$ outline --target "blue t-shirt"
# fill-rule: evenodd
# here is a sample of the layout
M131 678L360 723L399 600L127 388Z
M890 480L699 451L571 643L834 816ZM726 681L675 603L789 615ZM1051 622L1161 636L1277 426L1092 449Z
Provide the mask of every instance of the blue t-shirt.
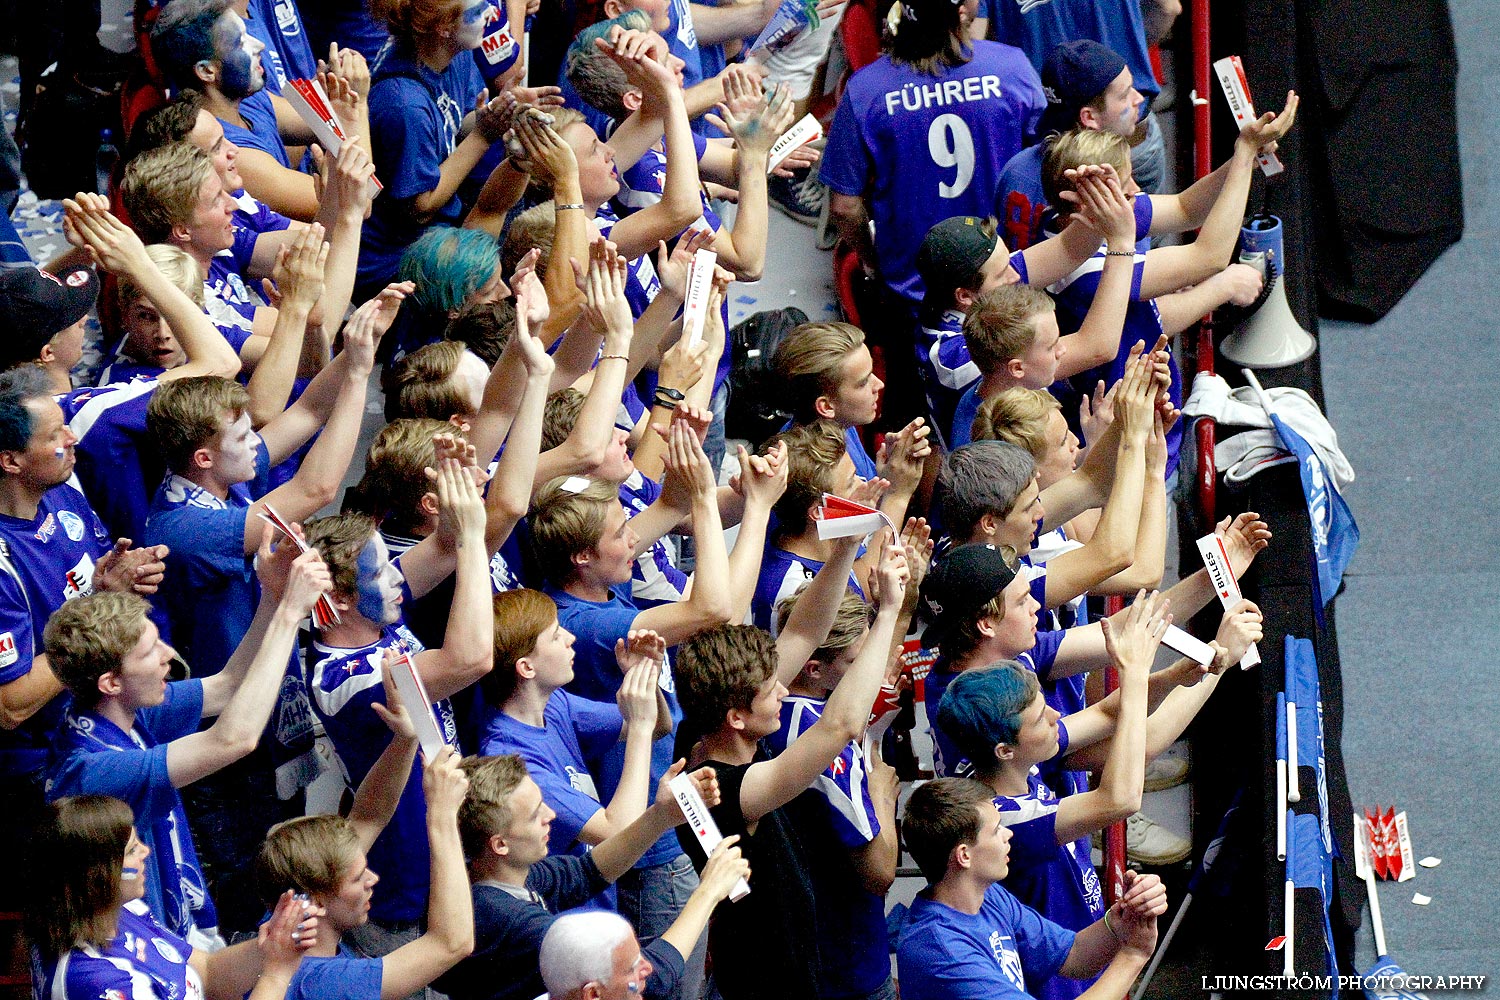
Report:
M289 80L314 78L317 70L317 64L295 0L249 0L249 16L245 19L248 31L267 47L262 54L266 70L266 88L279 94Z
M688 0L669 0L669 26L664 34L671 54L683 60L683 89L691 88L711 74L706 74Z
M1142 118L1160 89L1151 66L1139 3L1121 3L1116 0L1050 0L1042 4L1023 0L984 0L981 10L989 20L991 36L999 41L1020 47L1039 71L1048 55L1058 45L1072 40L1088 39L1101 43L1124 59L1131 72L1134 87L1147 99L1142 111Z
M176 474L167 475L153 499L146 524L144 545L167 544L170 549L165 577L152 602L166 612L175 644L197 676L210 676L223 668L248 630L259 600L259 586L253 570L253 557L244 553L245 524L253 501L260 498L270 469L263 444L256 447L256 480L230 487L227 499L220 499Z
M897 962L903 1000L999 1000L1026 997L1028 983L1041 983L1057 975L1072 949L1075 935L1020 902L998 883L987 888L979 913L971 915L932 900L929 889L916 896L897 945Z
M346 945L340 942L338 955L331 957L304 956L292 978L285 995L285 1000L380 1000L384 959L361 957Z
M915 267L915 256L931 226L956 215L988 216L1002 167L1035 131L1046 102L1037 73L1018 48L986 42L975 42L971 60L936 77L894 62L886 55L854 74L835 113L820 171L821 180L841 195L867 196L875 226L875 250L881 274L888 286L914 304L922 300L924 288Z
M52 960L44 960L36 947L32 947L33 995L38 1000L177 1000L203 996L203 984L189 963L192 947L184 938L161 926L152 916L144 900L132 900L120 909L116 936L103 948L81 945Z
M880 836L881 827L868 787L868 763L860 742L850 742L811 787L784 808L809 855L809 867L815 892L820 961L818 979L819 996L828 998L865 997L888 979L890 969L884 898L867 891L852 863L852 855ZM771 755L778 755L819 720L827 701L804 696L787 696L780 706L781 727L764 740Z
M376 20L369 12L366 0L321 0L315 3L299 3L300 11L314 51L326 52L330 42L335 42L342 48L351 48L360 52L372 65L390 36L384 23Z
M619 742L624 721L616 704L588 700L558 689L551 694L544 709L544 727L536 728L495 709L481 734L480 753L485 756L516 754L522 758L532 779L537 782L549 807L556 811L548 853L582 855L588 848L577 839L583 827L604 805L593 776L604 756Z
M269 87L240 100L239 112L249 127L220 118L226 138L240 149L255 149L268 154L282 166L290 169L290 163L285 146L279 134L275 110L270 100Z
M103 716L72 707L59 738L47 788L48 801L71 795L103 794L124 800L132 809L138 838L152 851L144 868L147 904L167 928L185 938L194 927L208 935L216 934L217 916L198 861L191 832L178 790L172 784L167 765L168 744L197 731L203 715L203 682L197 679L166 684L162 704L137 711L134 727L128 734Z
M364 225L358 267L358 285L372 294L395 277L403 252L433 223L458 223L463 209L456 194L424 224L413 219L411 199L437 188L443 163L455 149L462 120L485 85L472 58L455 58L440 75L422 64L407 46L390 43L373 64L369 109L376 171L385 188Z
M385 626L375 644L355 649L331 647L313 641L307 659L305 678L313 709L332 741L349 789L355 790L391 741L391 733L370 705L384 701L382 660L387 650L415 655L424 650L421 642L401 623ZM429 886L429 850L420 764L415 761L394 815L368 852L369 867L381 876L381 890L372 901L371 918L381 923L400 924L420 919L425 913ZM432 706L447 743L457 746L458 733L451 707L445 699Z
M43 653L43 632L48 619L65 601L92 591L95 562L112 548L111 539L83 495L71 486L62 483L43 493L35 519L24 520L0 513L0 685L16 682L30 673L34 658ZM0 775L38 774L46 767L46 756L60 729L69 698L62 693L15 729L0 729Z
M1090 839L1085 836L1059 846L1055 832L1059 799L1034 766L1028 777L1028 793L1021 796L997 795L994 800L1003 824L1011 831L1009 871L1002 884L1014 897L1056 924L1077 932L1103 917L1105 908L1101 884L1090 857ZM1071 1000L1090 986L1096 977L1083 980L1057 976L1041 981L1031 980L1029 991L1041 1000ZM1059 758L1067 752L1068 738L1065 725L1059 722Z
M640 610L627 595L625 585L611 588L609 601L601 602L589 601L550 587L545 592L557 603L559 623L576 637L574 647L574 679L567 687L571 693L595 702L613 702L623 678L614 654L616 641L627 636ZM656 784L674 762L674 736L682 715L676 696L669 655L660 675L659 686L668 704L672 719L672 732L656 740L652 748L648 801L654 802ZM624 761L624 745L622 741L607 750L601 764L600 802L611 799L619 783ZM682 853L674 832L669 830L637 863L638 868L659 865L675 859Z

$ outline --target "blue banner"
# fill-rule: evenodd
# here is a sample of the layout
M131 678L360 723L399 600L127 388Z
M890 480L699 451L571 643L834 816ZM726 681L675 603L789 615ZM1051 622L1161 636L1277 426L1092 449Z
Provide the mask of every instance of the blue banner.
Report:
M1286 446L1298 459L1304 493L1309 512L1312 539L1317 571L1314 575L1315 595L1314 609L1321 627L1323 608L1336 594L1344 572L1358 545L1359 531L1351 512L1327 472L1315 450L1298 434L1273 413L1269 417Z

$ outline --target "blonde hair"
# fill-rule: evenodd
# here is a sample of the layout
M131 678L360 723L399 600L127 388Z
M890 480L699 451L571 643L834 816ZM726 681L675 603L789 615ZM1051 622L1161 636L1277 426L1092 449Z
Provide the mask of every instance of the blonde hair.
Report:
M179 141L142 152L127 164L121 183L121 198L134 228L147 244L167 242L171 238L173 226L190 224L205 182L215 174L212 161L208 155L187 141Z
M576 424L586 399L586 395L571 387L567 387L549 395L545 405L541 444L542 451L550 450L561 446L570 435Z
M421 520L420 503L431 488L424 469L436 466L435 437L440 434L457 432L453 425L445 421L428 418L402 418L389 423L376 434L367 454L364 474L346 500L346 507L368 515L389 529L406 533Z
M347 819L335 815L319 815L294 818L271 827L254 863L255 882L263 903L272 908L281 894L288 890L328 897L335 895L344 879L345 873L358 857L360 846L358 835Z
M1061 411L1060 403L1049 392L1016 386L1006 389L985 401L979 409L973 422L971 440L997 440L1014 444L1027 450L1038 464L1053 451L1047 437L1048 415L1054 411Z
M105 949L117 930L123 861L134 819L128 804L111 796L91 794L60 798L46 806L29 843L22 879L32 903L24 910L25 931L42 955L53 959L80 945Z
M586 487L579 490L565 488L581 477L558 477L545 484L537 493L529 518L534 555L545 579L557 586L565 585L575 573L573 557L594 548L600 540L606 518L612 507L620 504L618 487L603 480L588 477Z
M171 244L154 243L146 247L147 255L166 279L190 298L201 310L204 306L204 276L197 262L185 251ZM146 297L145 293L129 275L121 273L117 278L117 300L122 308L128 307L136 301Z
M1060 197L1061 192L1074 190L1074 185L1065 175L1065 171L1090 164L1113 165L1123 181L1131 165L1129 143L1127 139L1103 130L1077 128L1048 139L1042 167L1042 186L1049 205L1063 219L1069 218L1074 211L1074 206Z
M148 406L146 419L148 431L157 443L168 468L174 472L184 472L194 452L216 440L223 430L225 422L237 420L249 408L250 398L245 387L232 380L218 376L197 376L161 383L153 393Z
M874 608L852 588L846 587L827 635L821 644L807 659L830 664L867 634ZM784 629L797 604L811 585L810 581L805 583L794 593L783 598L776 604L775 613L777 634Z
M385 416L390 422L402 418L423 418L444 420L456 414L469 414L473 403L453 380L466 348L457 341L441 341L421 347L387 368L382 387L386 395Z
M773 512L778 522L777 535L782 536L797 536L809 526L809 509L821 502L822 494L835 491L838 486L833 479L834 470L847 450L844 435L831 421L821 419L789 429L772 437L759 449L762 455L767 454L778 442L786 444L788 477L786 489L773 506Z
M102 592L78 597L65 603L53 613L44 630L44 646L52 671L68 688L77 703L91 708L102 699L97 683L106 674L118 671L124 659L140 640L146 629L150 605L145 599L132 593Z
M1009 284L999 286L979 296L974 302L964 320L963 333L971 358L982 373L987 375L1000 369L1005 363L1022 355L1033 345L1036 333L1032 317L1055 310L1055 303L1046 292L1026 284Z
M501 266L504 274L513 275L517 266L531 249L538 248L540 252L536 265L536 274L539 280L545 280L555 238L556 220L556 207L553 201L548 200L527 209L510 220L501 247ZM554 109L551 113L556 116L570 109Z
M795 327L777 346L771 364L776 376L785 382L794 419L797 423L807 423L818 418L815 406L817 398L836 393L842 376L842 366L851 353L866 342L863 331L852 324L841 322L811 322Z
M483 857L490 837L507 830L512 820L509 798L529 775L525 763L519 755L508 754L493 756L472 756L461 760L460 766L468 779L468 788L458 813L458 827L465 856L471 862Z

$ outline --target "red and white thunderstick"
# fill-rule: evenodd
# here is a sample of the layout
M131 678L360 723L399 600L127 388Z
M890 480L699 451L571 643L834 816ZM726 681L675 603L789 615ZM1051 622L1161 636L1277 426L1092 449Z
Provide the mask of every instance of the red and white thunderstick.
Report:
M1230 561L1221 539L1214 533L1197 539L1197 546L1222 607L1227 610L1241 599L1242 593L1230 567ZM1252 644L1240 661L1241 669L1248 669L1261 663L1261 658L1256 645Z
M331 158L337 158L347 137L332 111L326 92L316 78L290 80L283 90L283 96L309 127L318 143ZM372 175L369 184L372 199L384 188L377 178Z
M437 756L447 745L432 708L432 702L409 654L403 653L394 663L392 679L411 720L421 749L429 762L435 760Z
M1242 62L1238 56L1229 56L1214 62L1213 66L1230 108L1240 129L1255 120L1256 116ZM1257 154L1257 160L1263 173L1268 177L1281 173L1285 167L1274 153Z
M688 774L680 774L669 781L669 786L705 856L710 856L724 838ZM730 901L737 902L751 891L747 882L741 877L729 894Z

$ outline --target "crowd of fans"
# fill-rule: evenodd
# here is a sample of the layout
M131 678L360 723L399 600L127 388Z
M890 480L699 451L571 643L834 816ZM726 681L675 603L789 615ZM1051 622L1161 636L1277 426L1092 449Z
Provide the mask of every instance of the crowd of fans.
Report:
M1167 893L1157 876L1133 872L1109 906L1090 858L1090 834L1126 819L1140 864L1180 861L1186 844L1139 814L1143 791L1184 777L1164 753L1262 630L1252 603L1224 611L1208 666L1184 659L1153 670L1164 631L1216 599L1205 570L1163 586L1169 497L1177 479L1182 385L1170 338L1219 305L1255 299L1259 273L1230 261L1256 159L1292 127L1297 101L1246 126L1226 164L1178 194L1167 193L1146 41L1170 23L1172 5L1131 0L821 0L814 26L777 50L752 50L762 28L803 3L616 0L567 7L567 37L550 37L529 0L141 0L135 15L140 59L123 157L107 188L64 201L65 254L0 274L0 835L22 874L0 887L0 909L24 911L38 1000L626 998L953 998L1121 996L1150 956ZM795 325L769 346L772 400L787 419L765 442L725 440L736 354L727 315L734 284L763 278L771 206L833 232L878 288L870 329L828 320ZM1269 527L1250 512L1217 525L1236 575L1269 543ZM292 81L316 79L345 138L336 154L317 143ZM926 405L891 421L880 376L914 358ZM683 332L690 273L700 249L716 253L701 336ZM829 494L873 508L885 526L850 538L820 515ZM725 838L706 854L668 784L689 781ZM903 850L928 884L890 933L886 905ZM823 101L828 139L771 159L776 140ZM90 315L103 327L108 362L95 380L77 372ZM564 50L558 85L528 77L527 51ZM1090 621L1090 594L1131 597L1123 612ZM402 703L400 673L414 676L429 705ZM1121 683L1105 697L1087 682L1113 664Z

